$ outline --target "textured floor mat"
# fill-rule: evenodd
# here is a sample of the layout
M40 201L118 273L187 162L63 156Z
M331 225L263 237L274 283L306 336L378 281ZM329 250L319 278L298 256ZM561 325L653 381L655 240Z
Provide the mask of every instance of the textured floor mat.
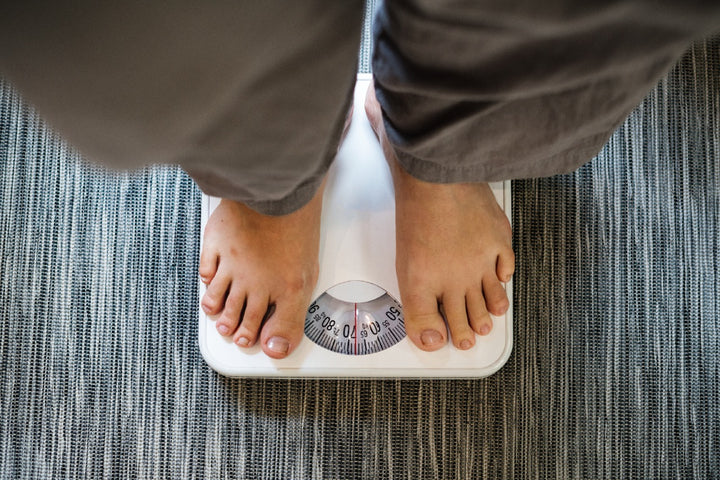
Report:
M493 377L475 381L231 380L216 375L201 360L197 346L197 266L200 193L179 169L159 167L135 174L114 175L86 165L49 130L6 83L0 84L0 478L405 478L409 479L452 478L717 478L720 469L719 264L720 45L717 40L697 45L621 127L598 158L575 174L514 183L514 239L518 262L515 284L515 347L509 363Z

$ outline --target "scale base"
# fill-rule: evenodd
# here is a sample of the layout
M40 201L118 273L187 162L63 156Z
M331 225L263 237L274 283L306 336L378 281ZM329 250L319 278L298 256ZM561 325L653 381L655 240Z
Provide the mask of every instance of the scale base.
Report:
M355 92L355 106L351 128L329 173L324 197L320 252L320 274L313 300L342 281L351 280L370 281L380 286L396 299L400 299L394 271L394 198L389 170L381 149L364 113L364 97L371 79L370 75L360 74ZM476 337L476 345L469 350L459 351L450 342L437 352L423 352L406 337L387 349L372 354L354 355L334 352L314 343L306 336L291 355L281 360L268 358L257 344L251 348L240 348L217 332L214 317L209 317L199 308L199 344L203 357L212 368L223 375L239 377L371 377L379 378L418 377L452 378L485 377L499 370L509 357L512 349L512 281L504 285L511 305L504 316L493 318L494 325L489 335ZM491 184L496 200L511 219L511 200L510 181ZM210 215L219 202L216 198L202 196L202 235ZM199 282L200 299L205 294L205 285ZM368 231L383 233L369 236L361 234ZM356 188L343 188L350 181ZM354 196L345 192L363 192Z

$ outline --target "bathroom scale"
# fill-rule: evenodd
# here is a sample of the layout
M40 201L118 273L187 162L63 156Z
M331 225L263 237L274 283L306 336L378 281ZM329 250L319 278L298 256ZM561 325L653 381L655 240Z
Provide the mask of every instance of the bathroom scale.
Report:
M259 344L242 349L216 331L215 316L206 315L199 307L199 344L204 359L216 371L227 376L252 377L430 377L451 378L484 377L496 372L509 358L512 347L512 281L504 285L511 305L505 316L493 317L493 328L487 336L476 335L476 344L469 350L459 350L449 341L442 349L432 352L421 351L405 335L403 312L395 270L395 226L393 185L389 169L378 141L365 115L364 106L365 94L372 78L370 74L360 74L356 83L352 124L329 172L324 194L319 256L320 268L318 282L306 313L304 338L294 351L284 359L272 359L263 353ZM511 219L510 181L491 184L498 203ZM218 198L202 196L202 222L203 230L212 211L220 203ZM200 299L205 294L205 285L199 281Z

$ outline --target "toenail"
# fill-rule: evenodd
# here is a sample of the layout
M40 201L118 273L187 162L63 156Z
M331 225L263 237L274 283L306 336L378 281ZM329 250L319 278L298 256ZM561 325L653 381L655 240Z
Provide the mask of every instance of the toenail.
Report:
M432 346L441 343L443 339L441 334L437 331L433 330L425 330L421 335L421 340L424 345L428 346Z
M229 328L226 326L221 324L217 326L218 333L219 332L221 335L226 336L229 332Z
M487 324L484 324L480 329L480 333L481 335L485 335L489 334L491 330L491 326Z
M207 277L201 276L200 278L203 283L206 284L208 283L208 281Z
M288 341L281 337L272 337L267 343L267 347L272 351L276 353L284 354L288 352L290 346Z
M236 344L239 346L243 347L247 347L248 346L250 342L248 338L244 337L240 337L236 340Z
M206 314L210 314L211 313L211 309L208 305L204 304L202 304L202 308L203 310Z
M470 341L466 339L460 343L460 349L465 350L470 349L472 345Z

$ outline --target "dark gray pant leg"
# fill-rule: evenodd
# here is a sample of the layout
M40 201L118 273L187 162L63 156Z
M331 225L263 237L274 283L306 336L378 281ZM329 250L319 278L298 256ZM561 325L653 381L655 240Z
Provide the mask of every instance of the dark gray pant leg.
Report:
M376 17L373 65L378 100L382 104L387 132L402 165L415 177L434 182L488 181L545 176L574 170L600 150L615 129L694 40L720 28L720 4L715 1L597 1L385 0Z
M122 167L154 163L180 163L207 193L244 202L266 214L285 214L303 205L312 197L334 156L354 82L363 9L362 1L194 1L159 2L143 1L118 2L8 2L0 16L0 70L31 101L53 126L90 159Z

